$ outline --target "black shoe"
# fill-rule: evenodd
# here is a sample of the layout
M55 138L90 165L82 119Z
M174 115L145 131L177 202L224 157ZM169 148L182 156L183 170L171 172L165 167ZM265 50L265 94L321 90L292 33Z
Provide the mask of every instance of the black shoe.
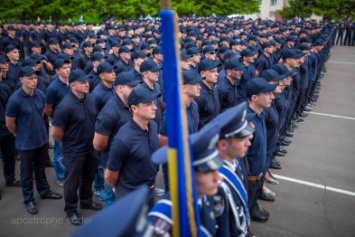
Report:
M6 183L6 187L21 187L21 183L20 180L14 180L14 181L10 183Z
M303 118L308 116L308 114L307 114L303 112L298 115Z
M290 143L283 140L284 141L281 141L280 145L285 146L289 146L290 144Z
M257 205L254 209L251 215L251 220L254 220L252 221L263 223L267 221L269 217L269 216L266 215L266 213L264 213L262 208L257 203ZM258 208L260 207L260 209Z
M276 149L276 151L278 151L282 153L286 154L289 152L283 148L284 147L278 146Z
M68 219L72 225L79 226L82 224L82 219L78 217L77 213L75 213L70 215L69 214Z
M257 211L254 211L251 216L251 220L256 222L263 223L267 221L268 219L269 218L261 214Z
M287 154L289 152L287 150L280 146L280 148L279 146L280 152Z
M31 201L27 203L26 206L27 210L30 214L34 214L38 213L38 210L36 204L32 201Z
M64 197L60 194L56 193L55 193L50 190L49 190L45 196L41 196L42 199L60 199Z
M48 167L53 168L54 166L53 162L52 162L49 160L47 160L45 166L46 167Z
M299 129L299 126L294 123L292 123L291 126L291 128L295 130Z
M262 208L260 204L257 202L256 205L257 211L268 218L269 218L270 214L269 212Z
M273 159L270 164L269 168L276 169L281 169L282 168L280 163L274 159Z
M277 151L273 154L276 156L282 156L282 157L286 155L286 154L279 151Z
M292 125L286 130L293 133L296 133L297 129L293 128Z
M294 135L294 133L287 131L286 131L285 135L288 137L293 137Z
M80 208L83 209L88 209L92 210L97 211L101 210L103 207L102 205L94 202L93 202L89 205L80 205Z
M262 193L260 197L258 198L261 200L267 201L269 202L273 202L275 201L275 197L272 195L266 194L266 193L262 191Z
M290 144L292 143L292 141L288 139L285 137L284 136L283 141L284 141Z
M295 121L298 123L303 124L304 123L304 119L300 118L299 118Z

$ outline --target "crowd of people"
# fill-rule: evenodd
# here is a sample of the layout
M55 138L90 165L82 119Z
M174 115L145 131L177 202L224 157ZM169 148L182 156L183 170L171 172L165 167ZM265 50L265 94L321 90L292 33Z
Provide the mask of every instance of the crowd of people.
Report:
M0 141L6 186L21 187L27 211L35 215L38 210L33 194L33 178L41 198L54 199L64 198L64 210L72 225L81 225L82 221L77 210L79 205L81 209L101 210L103 205L93 201L93 192L108 207L143 185L148 187L149 197L146 202L150 209L148 218L156 235L164 236L172 231L169 192L169 177L166 160L168 135L164 85L170 77L162 73L163 56L161 46L159 21L141 19L124 22L102 21L98 31L94 31L91 23L66 24L62 22L23 22L3 23L0 29L0 96ZM271 214L262 208L260 200L274 202L276 194L267 187L279 183L269 170L282 168L281 162L275 157L287 155L286 147L292 143L291 139L316 104L321 86L321 80L326 70L325 64L342 26L332 22L300 21L278 21L215 17L211 18L179 18L180 67L183 79L181 87L182 102L186 108L189 138L192 145L193 166L201 218L200 231L209 236L253 236L250 221L266 222ZM63 195L50 191L45 170L48 153L49 135L55 139L53 154L55 177L59 186L63 187ZM158 189L154 183L161 163L165 189ZM15 153L20 157L20 181L15 178ZM156 196L163 196L162 200L156 202Z
M353 22L350 22L346 23L342 23L338 24L337 31L337 35L335 45L346 46L355 46L355 23Z

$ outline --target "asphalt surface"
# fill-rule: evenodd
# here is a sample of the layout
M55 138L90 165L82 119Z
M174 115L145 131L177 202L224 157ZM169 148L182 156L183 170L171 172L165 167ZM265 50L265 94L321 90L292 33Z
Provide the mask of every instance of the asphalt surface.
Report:
M355 236L355 105L355 47L343 47L339 46L334 48L331 58L327 63L327 71L322 81L322 88L317 105L310 114L292 139L292 144L287 148L288 154L284 157L277 157L283 168L272 172L279 177L280 185L267 185L270 189L276 192L276 201L272 203L259 201L263 207L271 213L269 221L262 224L252 222L252 231L257 236L270 236L274 237L283 236L318 236L322 237L333 236ZM42 200L35 191L35 197L39 212L35 215L28 214L24 205L20 188L13 188L5 187L4 179L0 177L0 188L2 192L2 200L0 200L0 237L21 237L30 236L45 237L49 236L54 237L69 236L77 228L68 223L63 209L65 200ZM55 177L53 168L46 168L47 177L53 191L62 193L62 189L55 184ZM90 222L94 211L79 209L79 214L85 222ZM162 177L160 172L157 179L157 186L162 187ZM19 162L17 162L16 177L19 178ZM324 186L335 188L335 191L325 189ZM94 201L100 202L95 196ZM288 178L295 179L289 182ZM2 176L2 164L0 170ZM301 181L310 182L305 184Z

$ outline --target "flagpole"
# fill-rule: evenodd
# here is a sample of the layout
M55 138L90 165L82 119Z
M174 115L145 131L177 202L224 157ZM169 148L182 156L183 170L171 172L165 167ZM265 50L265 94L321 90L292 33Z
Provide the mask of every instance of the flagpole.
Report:
M189 148L186 109L181 97L182 76L179 64L180 58L178 31L177 17L176 13L172 10L172 2L169 0L161 0L161 8L160 12L161 24L161 33L163 57L163 70L164 92L166 105L167 121L168 145L168 167L169 185L172 204L173 232L173 236L197 236L197 228L195 208L198 200L194 200L194 181L191 157Z

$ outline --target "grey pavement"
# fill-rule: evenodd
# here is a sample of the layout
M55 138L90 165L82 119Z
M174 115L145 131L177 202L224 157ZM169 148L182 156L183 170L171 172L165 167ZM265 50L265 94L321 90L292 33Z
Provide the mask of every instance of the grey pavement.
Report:
M259 201L263 207L271 213L269 221L262 224L252 222L253 233L257 236L270 236L274 237L283 236L314 236L318 237L337 236L342 236L346 237L355 236L355 105L355 47L344 47L338 46L333 49L332 55L327 64L328 69L322 82L322 88L317 105L310 114L292 139L292 144L287 148L288 154L284 157L277 157L283 168L278 171L272 170L275 175L279 175L280 185L267 185L270 189L276 192L276 201L272 203ZM64 205L64 200L42 200L35 191L35 197L39 210L38 214L34 215L28 214L22 200L21 189L5 187L4 179L0 177L0 187L3 196L0 202L0 237L17 236L57 237L68 236L77 228L68 223L63 209ZM287 181L282 178L287 177L299 180L327 186L351 192L348 194L340 193L298 183ZM53 191L62 192L62 188L55 184L54 170L46 167L47 177ZM90 222L94 211L79 209L79 214L83 217L85 222ZM162 188L162 177L160 172L157 179L157 186ZM17 178L19 178L19 162L17 162ZM2 177L2 166L0 166L0 172ZM94 201L100 202L95 196ZM334 115L341 117L328 116L326 115Z

